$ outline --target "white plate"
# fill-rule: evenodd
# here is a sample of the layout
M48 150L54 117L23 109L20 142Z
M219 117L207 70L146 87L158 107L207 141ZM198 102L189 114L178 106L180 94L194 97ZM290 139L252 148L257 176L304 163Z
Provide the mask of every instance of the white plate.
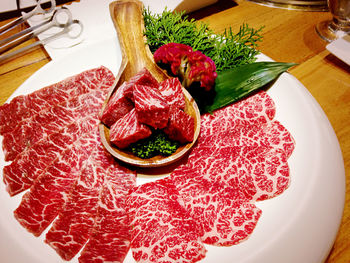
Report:
M340 148L334 132L326 116L314 99L298 80L289 74L283 74L268 92L275 102L277 109L276 117L291 133L296 141L296 147L289 161L291 177L291 185L283 194L273 199L257 203L263 212L255 230L249 239L236 246L228 247L219 247L207 246L208 252L206 257L202 262L223 262L296 263L311 263L322 262L328 254L335 239L342 215L345 196L345 172ZM64 262L50 247L43 242L45 234L38 238L34 237L21 227L13 216L13 212L20 202L21 196L10 198L5 189L4 184L0 184L0 248L1 262L22 263L31 263ZM27 94L46 85L59 81L66 77L79 73L84 70L102 65L106 66L116 73L120 65L121 57L116 39L111 38L102 42L97 42L88 47L67 55L64 59L54 60L46 65L34 74L22 85L15 92L10 99L21 94ZM153 180L160 177L143 177L138 178L138 184ZM2 151L0 157L1 171L5 164ZM124 262L134 262L130 252ZM71 262L78 262L76 256Z

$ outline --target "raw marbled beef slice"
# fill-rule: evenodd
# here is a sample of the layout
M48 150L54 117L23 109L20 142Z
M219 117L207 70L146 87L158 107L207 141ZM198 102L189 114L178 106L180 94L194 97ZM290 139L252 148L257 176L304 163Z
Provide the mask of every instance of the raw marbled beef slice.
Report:
M50 108L55 105L63 102L79 95L91 92L93 90L105 90L110 88L115 79L113 73L105 67L101 66L101 67L88 70L74 76L68 78L58 83L43 88L28 95L15 97L12 101L1 106L0 107L0 134L12 131L18 123L36 114L41 111Z
M8 161L14 160L17 155L33 146L37 142L47 136L59 130L73 122L92 114L99 112L105 99L107 90L97 90L71 99L61 104L55 106L46 111L43 111L21 123L10 133L4 134L3 143L3 149L5 156L5 160Z
M3 172L3 180L6 186L8 193L13 196L31 187L31 186L39 175L46 170L48 166L58 158L59 158L62 152L69 148L86 133L90 133L97 128L98 122L97 114L95 114L79 120L44 138L35 144L28 150L20 153L11 164L4 167Z
M213 114L208 113L201 116L201 129L200 138L228 129L233 129L232 128L250 125L262 125L268 122L274 118L275 112L275 105L273 101L269 95L265 91L260 91L260 92L252 96L238 102L217 110L213 112Z
M255 140L250 137L245 137L245 132L237 133L234 129L232 133L227 131L210 136L194 147L188 159L187 165L196 169L200 172L202 176L213 182L223 182L230 186L239 185L248 198L258 200L262 200L273 197L281 193L288 188L290 180L289 173L289 168L283 146L276 146L273 142L276 136L269 133L264 133L259 129L255 132L263 137Z
M39 176L32 186L29 191L25 193L19 206L14 212L15 217L23 227L36 236L39 236L50 224L55 218L61 210L67 199L67 197L78 177L81 171L84 167L87 161L96 148L96 145L99 144L97 131L94 132L83 137L71 149L67 149L58 159Z
M118 147L122 149L128 147L132 143L136 142L141 139L149 137L152 133L149 127L143 124L138 122L136 115L135 109L130 111L130 112L113 124L110 130L110 141Z
M157 129L163 128L167 125L169 117L169 106L161 95L159 91L148 86L142 85L135 85L133 92L135 105L136 115L139 122L153 127Z
M174 106L180 109L184 110L185 108L185 99L182 86L178 78L168 78L160 83L159 90L166 101L170 106Z
M129 87L125 81L117 90L112 96L109 101L101 116L101 121L109 127L111 127L117 120L121 118L133 109L134 107L132 100L127 96L127 89L132 86L129 85Z
M253 231L261 214L261 210L255 206L253 202L247 198L241 191L239 187L230 187L220 183L214 183L206 179L194 168L183 166L173 172L171 177L183 200L186 208L192 219L196 221L200 226L200 232L202 241L208 244L220 246L229 246L237 244L243 241L249 237Z
M90 239L84 248L79 259L79 263L94 262L122 262L127 254L130 244L130 230L126 213L126 206L125 202L128 192L136 185L136 173L133 172L123 167L119 166L113 172L106 174L105 181L99 197L100 198L97 215Z
M202 243L199 238L196 222L190 218L185 208L177 190L170 179L166 178L153 182L144 184L134 189L127 200L127 205L131 228L131 247L134 259L138 262L195 262L204 258L206 251Z
M218 134L211 135L205 136L207 137L202 136L198 146L199 148L201 144L206 145L217 145L218 143L225 146L226 145L231 144L233 139L237 141L233 142L236 146L237 144L254 146L252 145L265 145L276 149L286 154L287 159L291 155L295 147L295 141L290 133L278 120L273 120L265 124L260 125L252 124L248 124L244 126L240 126L223 130Z
M185 143L192 142L194 137L194 118L180 109L176 107L172 106L170 109L170 115L169 120L167 125L164 129L164 131L168 136L171 140L177 141L181 143Z
M87 241L90 235L97 214L97 210L100 192L104 181L104 177L108 174L110 176L114 175L118 169L118 165L114 161L113 157L106 152L101 143L88 160L84 168L80 173L79 178L76 182L72 191L69 195L68 200L47 234L45 242L55 249L58 254L65 260L71 260L77 254Z
M279 122L279 121L275 120L271 123L272 124L265 127L264 126L264 133L269 134L270 140L271 145L277 149L283 149L284 152L286 156L286 158L289 158L293 152L296 144L294 139L290 132Z

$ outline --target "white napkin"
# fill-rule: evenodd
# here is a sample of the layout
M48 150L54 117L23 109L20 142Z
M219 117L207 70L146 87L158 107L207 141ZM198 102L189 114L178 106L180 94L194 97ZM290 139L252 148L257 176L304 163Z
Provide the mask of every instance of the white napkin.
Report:
M343 61L349 65L350 65L350 35L345 35L345 36L336 40L332 42L326 46L327 50L328 50L333 54Z
M52 59L56 59L63 56L69 52L73 52L78 49L85 47L95 42L110 38L115 38L116 34L114 26L110 16L109 5L113 0L80 0L80 2L74 2L69 5L64 5L69 9L72 14L72 18L80 21L83 25L83 32L78 38L72 39L66 36L63 36L56 40L51 41L44 46L46 50ZM181 4L181 6L186 6L186 10L192 11L217 1L218 0L207 0L203 2L202 0L165 0L161 1L147 0L143 0L145 7L149 7L152 12L157 13L161 13L166 7L170 10L173 10ZM42 40L60 31L56 28L52 28L39 35L39 39ZM43 16L33 16L29 21L30 27L42 22Z

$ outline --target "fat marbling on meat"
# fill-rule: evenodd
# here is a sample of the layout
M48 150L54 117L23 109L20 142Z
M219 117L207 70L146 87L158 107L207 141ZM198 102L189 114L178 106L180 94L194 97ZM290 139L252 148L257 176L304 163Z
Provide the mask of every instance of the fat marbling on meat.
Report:
M235 245L245 240L251 235L261 215L261 210L257 208L251 199L247 198L239 186L229 186L223 183L210 181L203 177L199 170L187 166L183 166L171 173L171 178L179 192L179 194L183 200L186 209L192 218L198 225L200 237L204 243L219 246L228 246Z
M5 160L9 161L14 160L17 155L31 147L43 138L57 131L73 122L92 114L99 112L106 97L107 90L97 90L78 96L74 97L69 100L54 106L44 111L42 111L28 119L19 123L11 133L7 133L3 135L3 149L5 157Z
M38 236L51 224L63 207L71 190L88 161L94 153L99 143L97 130L94 132L83 136L76 142L74 146L66 150L62 153L61 157L55 160L35 181L29 191L25 193L19 206L14 212L15 217L21 225L36 236Z
M159 88L160 92L167 102L169 106L174 106L180 109L184 110L186 105L185 100L184 94L182 88L183 90L181 83L178 78L168 78L166 79L160 83Z
M206 250L199 238L196 222L191 218L185 208L177 190L171 180L165 178L157 181L138 186L129 196L127 200L127 206L131 230L131 248L134 259L138 262L155 262L159 263L172 262L197 262L205 257Z
M103 192L104 184L108 183L105 178L115 178L120 187L125 185L125 177L129 177L132 182L134 174L126 169L122 170L115 160L103 148L101 143L87 161L86 164L68 197L66 203L46 235L45 242L49 244L65 260L70 260L78 253L88 240L92 232L98 212L99 204L101 197L101 192Z
M79 140L84 135L92 132L97 129L98 122L97 113L78 120L50 135L45 137L36 143L29 149L18 154L14 161L3 168L3 180L6 186L8 193L13 196L22 192L30 188L38 176L47 170L47 169L56 159L60 157L65 150L75 145L75 142Z
M99 196L99 202L97 210L97 214L90 238L88 242L81 253L79 260L80 263L118 262L122 263L129 250L131 237L130 232L130 228L126 211L127 210L126 203L127 194L136 185L136 173L121 166L111 173L106 174L103 186Z
M10 102L0 106L0 134L3 134L7 132L11 132L20 122L27 119L41 111L45 110L65 101L82 94L88 93L94 90L100 90L109 89L115 79L113 73L107 68L103 66L97 68L91 69L65 79L65 80L59 82L48 86L26 95L21 95L14 98Z

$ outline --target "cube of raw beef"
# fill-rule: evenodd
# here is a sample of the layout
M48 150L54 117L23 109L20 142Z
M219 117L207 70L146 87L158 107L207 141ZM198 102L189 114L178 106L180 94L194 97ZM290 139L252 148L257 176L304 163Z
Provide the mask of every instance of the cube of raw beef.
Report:
M179 108L180 109L185 109L185 98L182 89L183 89L181 84L178 78L168 78L160 83L159 89L162 95L170 106L175 106Z
M165 101L159 91L149 86L141 85L135 85L133 95L134 93L134 98L136 114L138 121L141 123L149 125L155 128L163 128L167 125L169 117L169 105Z
M118 147L122 149L128 147L132 143L137 142L138 140L146 138L150 136L152 132L151 132L150 128L143 124L137 121L135 108L114 123L111 127L110 132L110 141Z
M159 84L158 82L147 69L148 68L143 68L143 69L127 81L122 84L112 96L100 118L103 123L110 127L120 118L130 111L134 107L133 100L134 102L133 95L133 89L135 84L142 85L146 85L151 87L155 89L159 89Z
M134 85L146 85L151 87L157 89L159 88L159 84L158 82L148 70L147 68L144 68L140 71L129 80L128 83L133 86Z
M164 132L167 134L170 139L177 141L181 143L185 143L193 141L194 133L194 118L188 114L181 110L175 107L171 107L169 120L168 125L165 129L164 127Z
M103 123L110 127L119 119L132 110L134 106L130 94L130 92L132 96L132 86L127 84L127 82L124 82L117 90L112 96L109 101L100 118Z

